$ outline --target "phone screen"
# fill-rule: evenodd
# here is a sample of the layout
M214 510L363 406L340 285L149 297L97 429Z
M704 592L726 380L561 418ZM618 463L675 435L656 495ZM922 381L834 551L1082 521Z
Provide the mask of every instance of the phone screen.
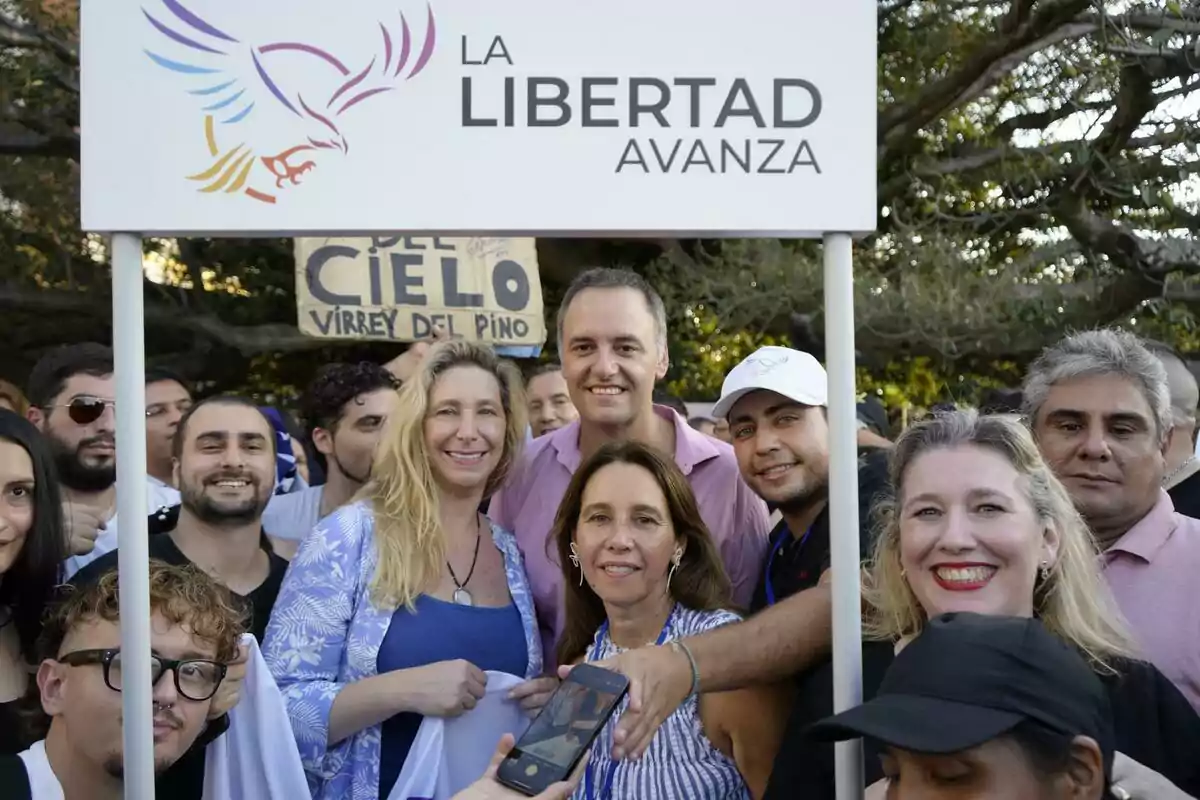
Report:
M500 783L528 796L536 795L554 782L566 779L583 757L628 691L628 680L620 674L588 664L580 664L574 668L498 768L497 778Z
M521 751L566 770L570 770L576 762L581 750L587 747L598 729L607 721L609 711L618 699L618 695L568 680L558 690L522 737L518 745Z

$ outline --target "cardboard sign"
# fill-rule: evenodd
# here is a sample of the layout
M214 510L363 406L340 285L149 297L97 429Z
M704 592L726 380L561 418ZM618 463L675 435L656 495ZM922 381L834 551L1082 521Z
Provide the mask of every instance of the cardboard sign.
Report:
M452 337L504 346L542 344L545 340L542 298L534 238L456 238L393 236L366 238L299 238L295 240L298 323L301 331L313 337L410 342L430 338L435 326L442 325Z

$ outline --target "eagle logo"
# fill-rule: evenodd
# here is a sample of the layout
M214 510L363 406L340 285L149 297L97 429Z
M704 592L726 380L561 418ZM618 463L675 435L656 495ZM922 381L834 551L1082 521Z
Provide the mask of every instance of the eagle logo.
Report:
M146 57L181 80L188 95L194 97L201 113L208 160L204 168L185 177L198 184L200 193L240 194L261 202L274 204L281 193L300 184L325 156L349 154L350 145L344 129L348 113L368 100L391 93L423 72L433 55L437 39L433 8L428 5L423 37L415 32L403 12L399 14L399 32L381 20L378 25L382 46L362 69L352 69L345 60L314 44L298 41L248 43L211 23L176 0L161 0L141 8L148 24L157 35L155 45L144 49ZM289 70L290 59L312 59L317 69Z

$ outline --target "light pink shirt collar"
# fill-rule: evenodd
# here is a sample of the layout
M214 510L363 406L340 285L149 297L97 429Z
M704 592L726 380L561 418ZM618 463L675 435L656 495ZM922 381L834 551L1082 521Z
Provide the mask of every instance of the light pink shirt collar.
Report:
M694 429L677 413L671 408L655 404L652 409L657 416L674 422L676 435L675 461L685 476L689 475L696 466L720 455L720 451L706 435ZM572 474L578 469L582 459L579 444L580 420L576 420L568 425L547 435L549 439L549 446L554 449L557 461L568 469Z
M1107 549L1106 553L1120 552L1137 557L1148 563L1152 563L1174 532L1178 524L1172 501L1166 491L1161 490L1158 501L1151 510L1116 542Z

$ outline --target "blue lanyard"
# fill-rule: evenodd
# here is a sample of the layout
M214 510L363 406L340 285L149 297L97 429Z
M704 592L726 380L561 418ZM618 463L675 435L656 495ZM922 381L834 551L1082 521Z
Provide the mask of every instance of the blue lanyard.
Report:
M786 529L776 542L770 554L766 567L764 580L766 601L768 608L776 603L776 595L773 587L772 572L773 563L776 556L782 548L784 544L792 534ZM813 529L811 524L799 542L798 548L802 550Z
M595 790L595 771L593 759L590 759L585 769L585 789L588 800L605 800L611 797L616 768L616 764L609 758L604 770L599 795ZM590 660L599 660L603 642L608 632L608 621L606 620L599 630L596 642L593 647ZM679 605L675 605L656 641L656 646L660 646L666 641L672 620Z

